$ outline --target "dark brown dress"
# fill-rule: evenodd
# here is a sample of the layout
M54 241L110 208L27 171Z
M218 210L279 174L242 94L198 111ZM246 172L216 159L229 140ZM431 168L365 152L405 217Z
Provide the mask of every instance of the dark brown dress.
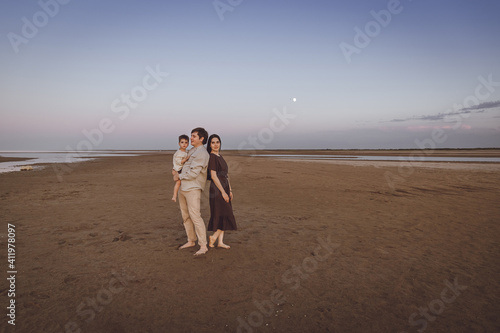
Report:
M209 231L217 231L217 229L224 230L237 230L235 218L233 214L231 201L227 202L224 200L221 192L212 180L210 187L209 199L211 216L209 221L208 228ZM216 171L219 180L226 193L230 196L230 191L229 182L227 177L228 171L228 166L222 156L218 156L212 153L210 155L207 173L210 176L212 170Z

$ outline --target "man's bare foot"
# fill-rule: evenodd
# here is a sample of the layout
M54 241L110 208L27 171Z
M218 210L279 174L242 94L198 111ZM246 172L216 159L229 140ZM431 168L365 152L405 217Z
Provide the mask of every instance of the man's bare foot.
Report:
M193 255L196 256L202 255L208 252L208 248L206 246L204 247L200 247L200 249Z
M172 200L174 202L176 202L176 197L172 197L171 201Z
M226 249L230 249L230 246L223 243L219 243L218 246L218 247Z
M213 238L212 236L209 236L209 247L213 248L217 238Z
M179 250L191 247L194 247L196 245L195 242L191 242L189 241L183 245L179 247Z

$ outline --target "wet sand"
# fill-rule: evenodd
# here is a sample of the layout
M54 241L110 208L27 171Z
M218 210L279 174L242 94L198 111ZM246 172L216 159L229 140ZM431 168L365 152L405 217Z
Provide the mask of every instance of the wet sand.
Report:
M401 162L369 162L374 164L295 161L239 156L237 152L222 152L229 164L234 197L233 206L239 230L226 233L225 242L233 247L229 250L215 249L200 257L192 257L196 249L176 250L186 240L178 205L170 202L173 186L170 173L172 158L171 152L131 157L107 157L68 166L35 171L0 174L0 216L2 221L0 258L5 276L7 259L7 222L16 226L16 332L146 332L305 332L416 332L418 328L431 332L496 332L500 330L498 315L500 308L500 169L484 169L475 163L438 163L441 167L404 166ZM2 304L9 304L9 287L4 277L0 290ZM202 214L208 224L208 200L206 192L202 202ZM5 307L1 325L11 331Z
M23 161L30 160L30 158L24 158L8 157L0 156L0 163L3 162L8 162Z

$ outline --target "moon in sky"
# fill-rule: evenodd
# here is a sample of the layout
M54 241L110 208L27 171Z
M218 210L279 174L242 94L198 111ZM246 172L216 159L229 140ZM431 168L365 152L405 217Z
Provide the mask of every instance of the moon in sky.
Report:
M296 98L292 98L292 101L295 102L296 102L297 99Z

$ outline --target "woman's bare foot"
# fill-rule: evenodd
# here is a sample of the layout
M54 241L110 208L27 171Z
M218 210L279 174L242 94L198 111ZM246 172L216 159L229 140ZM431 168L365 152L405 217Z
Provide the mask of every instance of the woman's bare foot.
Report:
M211 236L209 236L209 247L213 248L215 243L217 239L218 238L214 238Z
M219 241L218 247L226 249L230 249L230 246L223 243L220 243Z
M195 242L191 242L189 241L183 245L179 247L179 250L191 247L194 247L196 245Z
M196 256L202 255L208 252L208 248L206 246L204 247L200 247L200 249L193 255Z

